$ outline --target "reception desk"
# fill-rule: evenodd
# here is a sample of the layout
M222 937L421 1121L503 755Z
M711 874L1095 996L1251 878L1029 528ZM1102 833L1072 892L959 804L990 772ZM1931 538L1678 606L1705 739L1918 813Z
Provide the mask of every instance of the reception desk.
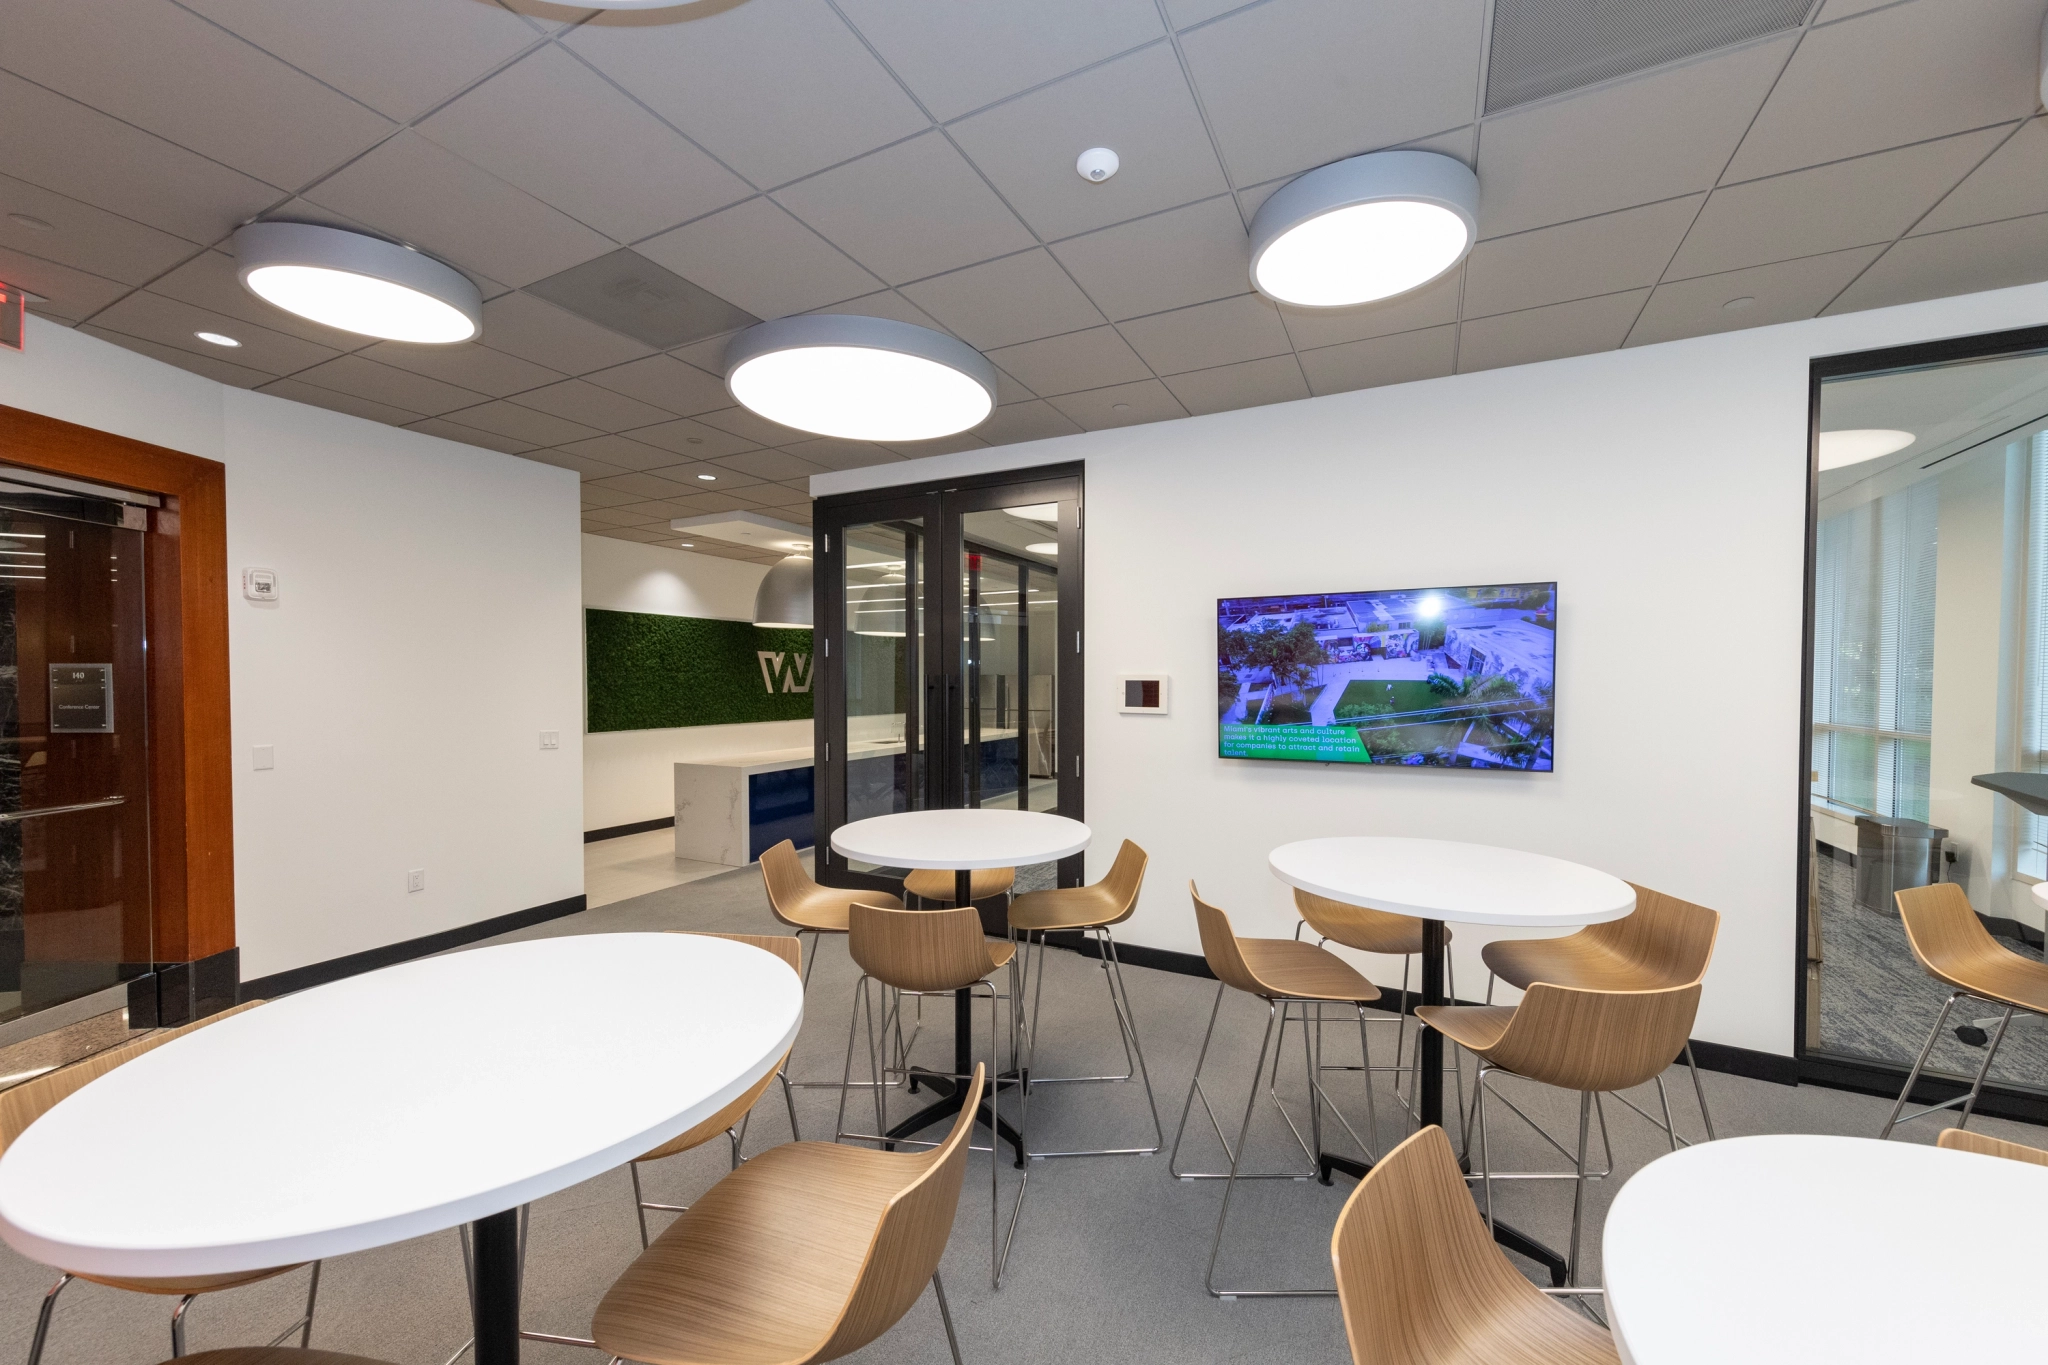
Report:
M758 859L763 851L786 838L802 850L815 842L815 760L812 748L804 747L674 765L675 857L742 867Z

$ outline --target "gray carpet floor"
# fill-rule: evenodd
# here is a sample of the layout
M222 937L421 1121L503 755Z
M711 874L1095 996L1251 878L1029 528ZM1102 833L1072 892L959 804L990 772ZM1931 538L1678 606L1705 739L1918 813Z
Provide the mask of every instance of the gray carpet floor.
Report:
M1204 1294L1203 1279L1221 1184L1173 1181L1163 1155L1034 1162L1008 1275L999 1293L988 1288L988 1157L974 1155L943 1273L969 1365L1092 1365L1106 1361L1349 1361L1335 1300L1217 1301ZM326 1265L314 1344L407 1365L440 1365L469 1335L456 1236L449 1232L334 1260ZM536 1204L526 1276L526 1325L581 1335L602 1292L639 1250L627 1174L620 1169ZM1220 1271L1232 1282L1308 1286L1329 1284L1328 1235L1352 1184L1340 1178L1334 1187L1270 1180L1239 1187ZM745 869L521 931L513 937L676 929L774 932L755 872ZM77 1283L61 1299L46 1359L53 1365L145 1363L167 1358L169 1302ZM1704 1078L1720 1133L1808 1132L1874 1135L1888 1104L1872 1097L1709 1074ZM1170 1143L1216 987L1210 981L1129 967L1125 971ZM1095 961L1049 952L1039 1064L1045 1074L1102 1070L1122 1061ZM1141 1145L1151 1132L1141 1088L1128 1084L1043 1088L1032 1101L1031 1121L1042 1142ZM306 1277L303 1273L202 1298L190 1312L192 1350L265 1341L293 1317ZM854 972L842 941L825 943L792 1069L800 1077L837 1076L842 1061ZM1224 1115L1240 1115L1265 1011L1257 1001L1226 997L1204 1085ZM1614 1177L1592 1187L1586 1277L1599 1277L1598 1228L1618 1184L1666 1149L1661 1134L1611 1102L1607 1114L1617 1163ZM38 1302L54 1273L0 1249L0 1359L25 1359ZM1559 1246L1569 1233L1570 1184L1513 1182L1498 1189L1500 1215ZM941 1365L949 1356L929 1293L894 1330L850 1359ZM726 1171L725 1145L715 1144L647 1169L649 1198L688 1203ZM1490 1125L1501 1169L1558 1169L1540 1142L1503 1114ZM1561 1134L1576 1120L1574 1098L1510 1079L1506 1092ZM1301 1154L1262 1101L1250 1158L1269 1169ZM921 1060L942 1065L951 1047L946 1008L933 1000L915 1050ZM835 1092L797 1092L805 1138L829 1136ZM748 1149L787 1138L787 1123L772 1093L753 1122ZM1384 1075L1378 1079L1379 1142L1399 1141L1405 1123ZM1699 1135L1699 1116L1681 1070L1667 1076L1682 1133ZM1223 1161L1214 1137L1191 1122L1183 1161L1214 1169ZM527 1361L587 1365L602 1358L573 1348L528 1344ZM1364 1108L1356 1075L1332 1077L1331 1094L1360 1123ZM1279 1089L1299 1108L1303 1087L1298 1047L1291 1047ZM2047 1145L2048 1132L1982 1119L1984 1131ZM1745 1285L1734 1266L1721 1293L1782 1293L1782 1286ZM1393 1024L1372 1028L1376 1062L1390 1060ZM1910 1126L1900 1138L1931 1143L1943 1118ZM1355 1050L1356 1030L1330 1030L1331 1061L1347 1037ZM1015 1198L1017 1172L1000 1168L1004 1201Z

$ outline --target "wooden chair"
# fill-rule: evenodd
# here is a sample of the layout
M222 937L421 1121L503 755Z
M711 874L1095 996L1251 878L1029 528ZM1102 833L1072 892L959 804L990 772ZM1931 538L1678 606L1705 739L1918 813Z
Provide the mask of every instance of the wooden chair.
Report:
M856 902L901 908L902 902L892 894L864 889L827 888L817 883L805 869L791 840L784 840L764 851L759 862L771 914L793 929L799 942L806 933L812 936L811 952L804 959L803 977L807 991L808 976L815 964L820 935L848 933L848 908ZM788 1082L798 1088L837 1088L838 1083L824 1080L797 1080Z
M327 1351L272 1346L268 1347L234 1348L204 1352L181 1358L187 1365L386 1365L388 1363L363 1357Z
M917 869L909 872L904 879L905 894L916 898L920 905L952 906L957 888L955 871L943 869ZM970 870L970 898L977 901L1000 895L1008 895L1014 887L1015 868L983 868Z
M1569 935L1540 939L1492 941L1480 953L1491 973L1486 1000L1490 1004L1494 977L1525 991L1536 981L1584 989L1635 991L1660 989L1700 980L1708 967L1717 938L1720 915L1713 910L1631 883L1637 898L1636 910L1621 919L1589 926ZM1709 1141L1716 1135L1688 1038L1683 1052Z
M1962 1104L1958 1127L1965 1128L2015 1011L2048 1016L2048 964L2029 959L1998 945L1975 912L1962 888L1950 882L1896 891L1895 898L1912 952L1926 972L1953 988L1926 1039L1879 1137L1885 1139L1896 1125ZM1901 1117L1901 1112L1956 1002L1967 997L2004 1009L1968 1093Z
M1958 1128L1945 1129L1938 1137L1936 1145L1944 1149L1964 1151L2040 1165L2048 1166L2048 1150L1996 1138Z
M0 1154L13 1144L34 1121L65 1098L118 1067L179 1037L256 1007L262 1001L250 1001L183 1026L154 1033L105 1050L0 1093ZM29 1355L29 1365L39 1365L58 1296L76 1278L132 1292L179 1298L171 1319L172 1357L185 1356L185 1319L188 1308L199 1295L248 1285L302 1268L306 1262L254 1271L158 1278L107 1276L83 1272L63 1271L41 1303ZM304 1314L274 1340L272 1346L297 1332L302 1347L309 1342L320 1277L320 1263L313 1261Z
M1026 1070L1029 1086L1126 1082L1136 1075L1143 1082L1155 1130L1154 1143L1148 1147L1030 1153L1035 1158L1157 1153L1163 1144L1163 1130L1135 1026L1134 1012L1125 986L1111 928L1126 921L1135 911L1148 861L1146 852L1126 839L1104 879L1089 886L1030 891L1011 902L1008 922L1028 953L1034 933L1037 937L1036 982L1026 1036L1028 1043ZM1035 1058L1041 1010L1046 936L1050 932L1074 932L1093 939L1127 1059L1127 1071L1121 1075L1042 1077L1036 1073ZM1023 980L1033 980L1028 963Z
M1331 1254L1353 1365L1617 1365L1619 1357L1610 1334L1546 1296L1510 1264L1475 1211L1467 1185L1443 1129L1434 1125L1421 1128L1373 1167L1347 1201L1331 1237Z
M1480 1145L1481 1184L1488 1228L1494 1226L1492 1183L1495 1177L1487 1145L1487 1079L1493 1072L1504 1072L1581 1093L1577 1152L1557 1141L1505 1097L1501 1100L1577 1166L1571 1174L1518 1173L1520 1179L1572 1179L1575 1183L1568 1282L1577 1283L1586 1180L1612 1174L1611 1147L1605 1171L1588 1175L1587 1162L1589 1127L1598 1097L1656 1080L1664 1117L1661 1126L1675 1152L1678 1143L1661 1074L1679 1054L1695 1017L1702 986L1698 982L1647 991L1601 991L1533 983L1518 1006L1422 1006L1417 1012L1424 1022L1479 1056L1481 1063L1475 1085L1475 1125ZM1603 1109L1600 1116L1604 1147L1606 1143Z
M1363 1058L1370 1065L1364 1007L1380 996L1376 987L1328 949L1291 939L1248 939L1236 937L1226 913L1202 899L1192 880L1189 885L1207 965L1220 982L1169 1160L1170 1173L1181 1180L1223 1179L1226 1183L1204 1284L1214 1297L1296 1297L1333 1295L1334 1290L1216 1289L1214 1273L1235 1185L1239 1179L1301 1179L1317 1176L1322 1145L1321 1108L1326 1097L1320 1081L1321 1005L1351 1005L1357 1014ZM1290 1006L1299 1008L1304 1028L1304 1057L1310 1098L1312 1143L1304 1138L1269 1081L1267 1091L1309 1162L1307 1171L1245 1172L1240 1168L1267 1054L1273 1045L1274 1030ZM1226 1138L1199 1080L1225 992L1232 988L1266 1001L1269 1014L1235 1147ZM1183 1172L1176 1163L1192 1104L1198 1095L1231 1163L1226 1172ZM1368 1157L1374 1157L1375 1146L1357 1133L1332 1102L1332 1111ZM1378 1134L1370 1084L1366 1090L1368 1132Z
M800 1365L837 1359L883 1336L931 1283L956 1365L961 1360L938 1269L962 1190L969 1138L987 1080L986 1068L976 1066L963 1106L945 1141L932 1151L900 1154L815 1142L787 1144L762 1153L719 1182L660 1236L606 1292L593 1318L593 1339L601 1351L649 1365Z
M1002 999L989 978L1007 965L1011 975L1010 999L1017 998L1015 943L987 938L973 905L939 910L912 910L857 904L851 909L849 949L863 973L857 985L834 1141L850 1138L892 1147L913 1140L892 1136L887 1114L888 1065L876 1043L879 1031L884 1047L893 1021L887 1008L878 1022L870 987L892 993L899 1011L902 995L985 993L989 1003L988 1071L999 1078L988 1091L991 1168L991 1283L998 1288L1030 1173L1026 1168L1006 1234L1002 1234L997 1170L1000 1166L1000 1075L998 1067L998 1002ZM847 1131L845 1119L846 1094L850 1087L855 1035L863 1010L866 1014L876 1127L871 1135ZM900 1074L943 1078L965 1087L970 1077L953 1072L911 1071L905 1058ZM1018 1053L1015 1012L1011 1012L1010 1049L1013 1065Z

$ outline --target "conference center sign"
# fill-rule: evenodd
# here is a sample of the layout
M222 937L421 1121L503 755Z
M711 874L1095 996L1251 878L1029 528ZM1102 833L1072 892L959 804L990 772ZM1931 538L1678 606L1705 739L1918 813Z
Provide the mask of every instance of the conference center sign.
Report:
M587 731L598 732L809 719L813 716L812 630L759 627L748 622L590 609L586 609Z

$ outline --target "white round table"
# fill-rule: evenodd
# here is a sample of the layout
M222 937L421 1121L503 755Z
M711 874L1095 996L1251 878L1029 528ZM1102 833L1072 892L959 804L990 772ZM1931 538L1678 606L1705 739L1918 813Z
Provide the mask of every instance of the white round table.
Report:
M1057 860L1085 850L1092 836L1089 827L1079 821L1049 813L998 809L961 808L905 812L869 818L844 825L830 835L832 848L847 858L883 866L956 871L954 906L971 905L971 869L1026 866ZM890 1137L907 1137L957 1113L966 1087L946 1077L921 1074L920 1079L945 1097L890 1129ZM961 1077L972 1073L970 991L955 991L954 1022L954 1072ZM1000 1139L1012 1143L1020 1167L1026 1159L1022 1135L1006 1121L995 1125Z
M482 948L419 960L301 992L197 1030L129 1062L57 1104L0 1156L0 1238L27 1256L67 1270L138 1277L245 1271L346 1254L474 1221L477 1229L477 1365L517 1361L516 1208L624 1163L714 1114L778 1064L801 1027L802 984L775 955L726 939L657 933L571 936Z
M2037 1360L2048 1347L2048 1297L2041 1290L2038 1230L2048 1222L2048 1167L1917 1144L1831 1136L1779 1135L1723 1139L1657 1158L1620 1189L1605 1222L1603 1257L1608 1313L1620 1357L1633 1365L1809 1365L1818 1361L1911 1365L1945 1359L1979 1362Z

